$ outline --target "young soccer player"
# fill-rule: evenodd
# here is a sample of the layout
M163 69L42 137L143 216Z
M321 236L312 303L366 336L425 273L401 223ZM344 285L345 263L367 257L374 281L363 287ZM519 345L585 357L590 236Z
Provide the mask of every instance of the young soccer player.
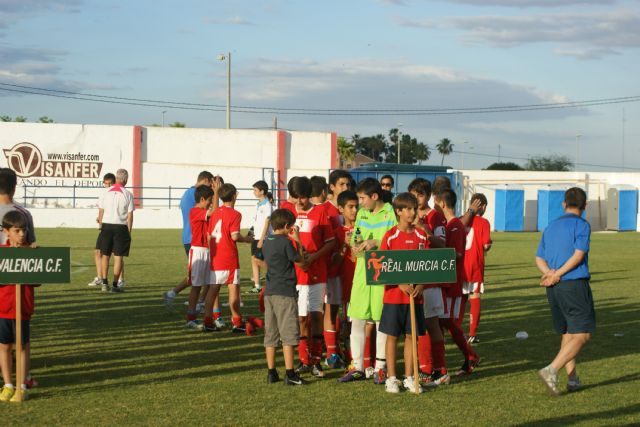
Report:
M329 176L329 194L332 196L330 200L327 200L327 210L330 221L333 227L335 228L342 225L341 220L342 220L339 208L338 198L341 193L348 190L351 190L352 177L350 173L344 170L338 169L332 171Z
M298 350L300 363L296 370L300 373L309 372L320 379L325 376L320 362L322 355L323 308L327 279L327 258L335 243L334 235L325 212L322 206L313 205L310 200L312 193L312 185L310 179L306 177L297 177L292 186L292 195L297 199L296 208L297 217L296 226L299 231L300 240L297 245L302 245L306 255L302 263L296 264L298 299L298 310L301 334ZM306 318L310 317L310 329ZM309 335L311 339L309 344Z
M271 215L270 222L273 232L265 241L263 247L265 261L268 267L267 278L264 293L265 319L265 330L264 343L268 369L267 382L272 383L279 381L279 376L275 367L275 352L280 340L282 344L286 373L284 385L302 385L306 383L294 369L294 346L298 346L299 338L299 328L297 311L296 292L297 279L294 262L301 263L304 257L301 244L296 251L288 236L294 226L296 219L288 209L277 209Z
M94 255L96 270L96 277L92 281L88 283L88 286L93 287L100 287L102 283L102 277L101 254L100 250L98 246L99 241L96 241L96 246L94 251ZM112 173L106 173L103 178L103 186L105 189L109 188L115 184L115 175ZM124 265L123 267L120 276L119 282L124 280ZM101 225L98 218L95 219L98 224L98 228L101 229ZM117 286L121 286L120 282Z
M548 225L544 231L536 255L536 265L543 275L540 284L545 287L555 330L562 336L560 349L552 362L537 373L553 396L559 394L557 373L564 367L568 376L567 391L571 392L579 390L582 386L576 371L576 358L589 340L596 327L595 311L589 281L588 254L590 247L590 224L581 217L586 207L586 193L581 188L573 187L565 192L563 206L565 214Z
M366 267L364 259L364 251L371 250L379 247L384 234L397 223L392 206L382 201L381 196L382 190L379 182L373 178L365 178L358 185L356 189L360 207L356 220L356 229L351 238L351 243L355 248L356 264L348 312L352 324L350 337L351 341L352 365L347 373L339 379L340 383L365 379L364 365L365 329L367 320L372 320L379 326L382 309L384 289L379 286L366 286ZM386 365L385 355L386 335L378 329L376 336L376 359L373 378L376 384L384 384L386 379L385 369ZM356 245L356 240L360 238L367 239Z
M254 286L249 293L259 294L261 290L260 279L260 270L263 265L262 247L264 240L269 233L269 219L273 208L270 200L272 196L268 189L268 184L264 181L260 180L253 184L253 191L254 195L258 200L252 226L254 234L251 244L251 249L252 277L254 282Z
M384 290L383 307L380 324L380 331L387 335L386 340L387 378L385 382L386 391L392 393L399 393L400 389L396 374L396 354L398 337L405 335L404 354L405 377L402 383L403 387L411 392L422 391L418 378L413 377L413 354L412 350L413 334L417 336L424 335L425 329L422 295L423 285L402 284L404 285L385 285ZM393 207L398 220L398 224L385 233L380 250L415 250L428 248L429 244L426 234L414 225L417 213L417 199L411 193L401 193L394 198ZM412 330L410 306L410 297L415 299L415 309L416 331Z
M27 245L33 247L37 247L35 230L32 217L29 211L14 201L13 197L15 193L17 182L17 175L11 168L0 168L0 218L4 217L5 214L11 211L18 211L24 215L27 221L27 225L26 232L27 232L26 241ZM4 244L6 240L5 234L0 233L0 244Z
M239 259L237 247L237 242L251 243L253 238L240 235L241 213L234 209L238 193L234 185L228 183L222 185L219 191L220 200L224 203L212 213L209 221L208 234L211 263L211 276L210 280L212 284L209 288L205 301L205 313L211 313L213 304L219 293L220 285L226 284L228 288L229 305L232 317L233 333L246 333L246 328L240 312L239 269Z
M16 339L16 285L0 285L0 292L0 334L0 369L3 377L4 385L0 393L0 402L17 402L16 390L12 380L13 365L12 349ZM22 401L27 399L27 389L33 381L28 375L30 358L30 320L34 310L34 285L21 286L22 324L22 338L23 348L22 355L15 355L22 358L22 377L26 382L18 385L22 392ZM13 210L6 213L2 219L2 233L7 242L1 245L15 248L28 246L26 242L28 222L26 217L21 212Z
M465 357L465 360L457 375L470 374L480 362L480 358L475 352L467 341L457 319L460 313L460 306L462 298L462 286L464 275L464 260L466 235L465 228L461 222L455 215L455 208L457 200L456 192L449 189L445 189L435 195L436 205L443 214L447 220L446 233L446 239L447 247L455 248L456 256L456 283L450 285L446 290L445 312L440 321L442 328L447 329L458 347Z
M471 221L471 226L466 227L467 236L466 237L465 258L464 262L465 272L465 280L463 284L463 304L466 305L465 296L468 297L470 308L469 331L468 342L472 344L480 342L476 335L480 317L480 297L484 290L484 282L485 252L490 250L492 243L490 235L490 224L483 216L487 204L487 200L485 195L481 193L476 193L471 198L472 205L476 200L480 200L481 204L477 212Z
M443 287L439 284L425 284L423 292L425 322L428 333L418 337L418 344L419 366L421 373L421 380L430 387L450 383L446 364L444 338L440 324L440 317L444 315ZM446 221L441 212L429 206L429 201L431 197L431 182L423 178L416 178L408 185L408 191L415 196L418 202L418 210L416 218L416 226L426 232L430 247L435 248L445 247L446 241L446 235L445 231Z
M196 320L197 316L196 306L200 292L201 287L210 284L210 266L209 247L207 239L208 221L211 214L210 208L211 208L214 195L212 188L207 185L200 185L195 190L194 196L196 203L194 207L190 210L189 217L192 238L190 244L188 268L188 279L191 286L188 302L186 327L190 329L203 329L203 326ZM211 311L205 313L205 319L204 330L214 330L211 319Z
M297 214L295 206L297 202L297 198L293 196L292 191L293 184L298 177L295 176L288 180L287 187L287 200L280 202L280 208L286 209L290 211L295 215Z

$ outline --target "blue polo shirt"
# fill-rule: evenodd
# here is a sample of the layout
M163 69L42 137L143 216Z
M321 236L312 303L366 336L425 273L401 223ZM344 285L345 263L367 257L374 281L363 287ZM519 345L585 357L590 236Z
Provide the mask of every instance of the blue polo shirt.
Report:
M572 270L561 277L561 281L584 279L590 279L590 274L588 268L588 254L590 243L590 225L586 220L575 214L565 214L548 225L545 229L542 236L536 255L545 260L551 269L558 270L573 254L576 249L583 251L586 253L581 263Z
M195 193L197 187L193 186L186 190L181 199L180 203L180 207L182 215L183 223L183 229L182 238L183 244L190 244L192 236L190 223L189 218L189 214L191 210L196 204L195 199Z

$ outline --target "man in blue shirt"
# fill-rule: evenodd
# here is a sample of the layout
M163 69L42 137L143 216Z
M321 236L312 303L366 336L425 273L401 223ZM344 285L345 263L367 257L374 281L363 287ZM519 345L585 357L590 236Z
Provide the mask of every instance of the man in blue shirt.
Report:
M590 243L590 224L581 217L586 205L586 194L582 189L575 187L566 191L563 204L565 214L548 225L544 231L536 255L536 265L543 274L540 285L546 287L547 296L551 310L554 328L562 336L560 350L551 364L537 372L552 395L559 395L557 374L564 367L568 375L567 391L577 391L581 386L576 370L576 358L595 330L595 313L592 295L589 283L588 254Z

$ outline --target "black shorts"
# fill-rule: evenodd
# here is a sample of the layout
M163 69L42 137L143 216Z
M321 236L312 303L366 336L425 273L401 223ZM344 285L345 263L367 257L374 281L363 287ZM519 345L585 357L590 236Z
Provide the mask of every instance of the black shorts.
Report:
M379 330L384 333L391 336L396 337L406 334L412 334L410 311L410 304L392 304L384 303L381 317ZM425 335L426 326L423 309L423 303L415 304L415 314L416 320L417 336Z
M257 247L259 240L253 239L251 243L251 255L256 258L260 260L264 260L264 256L262 252L262 249Z
M96 241L95 248L96 250L100 250L100 234L99 234Z
M16 323L15 319L8 319L0 318L0 344L15 344L15 331ZM25 346L30 340L30 320L22 320L22 342Z
M190 247L191 249L191 244L183 244L185 251L186 256L189 257Z
M582 279L577 280L562 281L557 284L546 289L548 299L551 311L554 329L560 334L591 333L595 331L596 321L595 313L592 294L588 280Z
M131 240L127 225L113 224L109 224L103 223L101 231L98 240L98 245L102 255L111 255L112 253L116 256L128 256L130 248Z

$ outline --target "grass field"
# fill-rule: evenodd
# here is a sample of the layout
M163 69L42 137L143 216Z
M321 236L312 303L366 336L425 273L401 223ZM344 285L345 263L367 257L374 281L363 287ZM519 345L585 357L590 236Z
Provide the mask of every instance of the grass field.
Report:
M494 245L488 257L487 284L478 336L483 340L476 347L484 361L473 375L419 396L410 394L392 395L370 382L336 384L340 371L329 371L326 380L315 380L307 387L285 387L281 384L267 385L261 333L256 337L236 336L227 331L210 334L195 333L184 330L184 295L179 296L174 311L166 312L161 295L184 276L186 263L178 230L135 230L132 255L127 261L127 291L123 294L104 294L85 285L96 275L91 261L96 230L42 229L37 232L41 246L71 246L73 270L71 285L45 285L36 292L36 312L32 325L32 372L41 384L24 404L0 405L3 425L376 425L387 424L418 425L640 425L640 289L638 285L640 234L593 234L590 261L592 285L598 319L598 329L579 361L579 375L586 386L582 391L557 398L549 397L534 372L548 363L557 350L558 338L552 331L549 311L534 262L539 233L494 233ZM447 346L447 361L453 372L463 362L456 348ZM249 288L248 246L241 247L243 285ZM242 294L247 314L257 314L257 297ZM529 339L522 341L514 339L516 331L528 331ZM279 369L282 375L282 358L278 354Z

